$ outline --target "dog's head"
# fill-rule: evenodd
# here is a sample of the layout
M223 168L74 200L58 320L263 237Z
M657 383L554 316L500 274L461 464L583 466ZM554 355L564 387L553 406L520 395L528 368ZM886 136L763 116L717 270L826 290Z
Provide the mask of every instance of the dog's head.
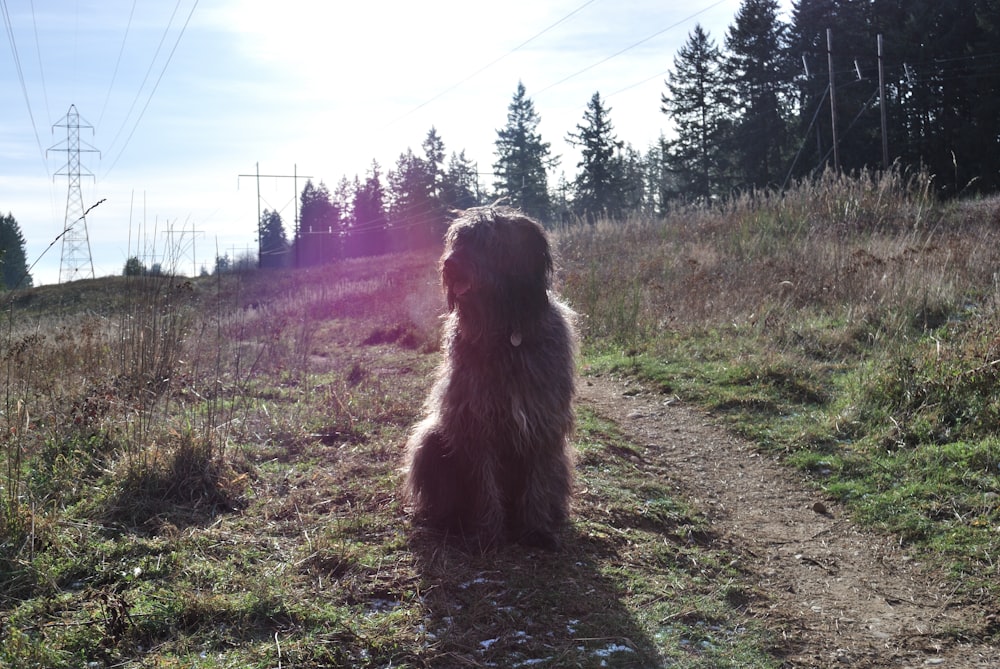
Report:
M467 210L451 224L446 236L446 244L441 264L442 279L450 311L458 309L460 317L478 320L485 325L485 321L499 318L516 328L527 322L548 306L548 294L553 268L553 262L547 237L538 223L514 209L493 206Z

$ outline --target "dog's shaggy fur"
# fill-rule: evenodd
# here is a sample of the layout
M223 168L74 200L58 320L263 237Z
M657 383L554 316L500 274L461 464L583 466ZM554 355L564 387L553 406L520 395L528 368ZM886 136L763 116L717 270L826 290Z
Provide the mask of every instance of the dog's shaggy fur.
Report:
M426 405L426 417L414 429L407 443L405 491L417 521L461 538L471 547L489 549L508 541L555 549L558 531L568 517L573 479L573 457L567 440L574 423L573 409L576 341L573 312L549 292L554 263L547 238L539 224L515 210L493 206L468 210L449 227L440 270L449 309L443 338L444 358Z

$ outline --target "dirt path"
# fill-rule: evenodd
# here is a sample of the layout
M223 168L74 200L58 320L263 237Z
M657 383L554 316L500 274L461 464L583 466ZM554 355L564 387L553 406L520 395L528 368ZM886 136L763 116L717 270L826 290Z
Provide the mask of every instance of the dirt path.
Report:
M714 426L706 414L660 395L644 393L636 386L604 378L586 378L580 384L580 402L619 425L643 450L648 465L663 469L678 491L709 517L724 542L738 556L769 602L752 613L786 636L789 667L1000 667L1000 649L975 642L988 622L984 611L956 600L954 584L926 569L890 538L868 533L854 526L839 506L824 499L791 470L758 453L753 446Z

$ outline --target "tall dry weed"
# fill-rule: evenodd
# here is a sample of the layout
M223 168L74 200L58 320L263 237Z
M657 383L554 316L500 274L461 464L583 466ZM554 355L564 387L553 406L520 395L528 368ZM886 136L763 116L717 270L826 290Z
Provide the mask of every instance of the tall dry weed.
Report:
M680 207L661 220L636 219L568 227L558 232L564 290L584 318L589 333L598 339L617 343L669 329L742 323L773 329L810 313L836 319L879 324L885 331L900 332L912 327L931 327L963 304L969 294L991 284L998 264L998 230L988 217L969 217L935 200L930 175L893 170L852 176L830 173L798 183L784 193L767 192L747 194L722 204Z
M146 459L157 452L147 447L158 442L155 433L157 425L167 413L165 403L169 401L168 388L178 372L185 338L189 335L193 320L192 303L193 285L188 281L165 276L141 275L126 278L124 306L118 318L117 327L113 332L113 356L118 372L113 380L115 397L125 417L122 444L130 467L147 468L152 464Z

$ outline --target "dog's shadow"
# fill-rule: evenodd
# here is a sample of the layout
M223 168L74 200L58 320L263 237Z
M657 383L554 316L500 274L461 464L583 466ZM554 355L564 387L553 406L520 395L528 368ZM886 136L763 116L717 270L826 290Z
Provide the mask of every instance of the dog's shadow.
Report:
M601 565L620 563L614 543L583 534L572 526L561 535L561 546L553 551L511 545L485 554L435 533L417 528L412 529L409 544L415 555L426 616L425 623L429 666L498 666L654 667L662 665L654 643L624 604L621 584L601 573Z

